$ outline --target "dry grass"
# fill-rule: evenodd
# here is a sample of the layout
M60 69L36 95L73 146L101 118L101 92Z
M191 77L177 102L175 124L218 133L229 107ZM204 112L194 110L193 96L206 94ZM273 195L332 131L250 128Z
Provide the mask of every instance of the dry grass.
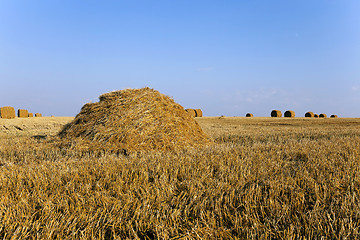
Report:
M215 140L215 145L201 148L189 148L178 151L157 152L132 154L128 156L89 151L76 151L66 148L57 148L41 139L28 137L26 131L19 132L17 136L3 131L0 135L0 238L11 239L127 239L170 239L300 239L354 239L359 237L360 215L360 119L261 118L213 118L206 117L196 119L200 126ZM20 120L54 120L58 118L13 119L11 125ZM44 124L42 131L49 131Z

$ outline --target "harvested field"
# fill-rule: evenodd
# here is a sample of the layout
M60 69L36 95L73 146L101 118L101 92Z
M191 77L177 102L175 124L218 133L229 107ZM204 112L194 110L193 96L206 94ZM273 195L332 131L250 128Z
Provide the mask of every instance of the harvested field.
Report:
M214 145L171 151L157 151L127 155L93 151L89 149L77 150L65 146L59 147L40 137L30 137L34 134L46 134L54 136L65 123L71 122L74 118L44 118L0 119L0 125L22 127L22 131L14 127L14 133L0 127L0 237L7 239L95 239L284 239L358 239L360 226L360 119L340 118L336 119L290 118L250 118L212 117L195 118L199 125L214 141Z

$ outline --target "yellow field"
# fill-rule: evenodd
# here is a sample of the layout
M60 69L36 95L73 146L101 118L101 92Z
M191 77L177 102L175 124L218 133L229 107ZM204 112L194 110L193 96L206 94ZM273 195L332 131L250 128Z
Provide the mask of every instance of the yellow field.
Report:
M0 239L50 238L69 239L124 239L128 238L153 239L250 239L287 239L304 237L308 239L352 239L360 237L360 119L250 118L207 117L196 119L205 132L214 139L215 145L198 149L185 149L179 152L165 152L139 153L126 156L102 152L78 151L57 147L51 143L52 136L65 124L74 118L44 118L0 120Z

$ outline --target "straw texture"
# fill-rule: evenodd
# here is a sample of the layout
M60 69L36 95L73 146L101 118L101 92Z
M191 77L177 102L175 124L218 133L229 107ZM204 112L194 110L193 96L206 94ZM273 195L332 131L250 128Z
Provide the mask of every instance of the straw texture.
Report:
M155 150L174 150L186 147L205 145L210 144L212 141L202 130L198 124L191 115L187 113L181 105L175 103L173 99L150 88L144 88L140 89L127 89L104 94L99 97L100 102L94 103L88 103L83 106L80 112L71 123L65 126L59 134L61 139L67 139L71 142L74 138L82 140L82 144L93 147L95 146L106 150L111 149L123 149L129 152Z

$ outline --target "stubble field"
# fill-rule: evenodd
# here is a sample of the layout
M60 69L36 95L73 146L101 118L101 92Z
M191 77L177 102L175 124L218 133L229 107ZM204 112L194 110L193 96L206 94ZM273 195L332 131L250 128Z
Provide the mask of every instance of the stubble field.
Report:
M74 118L49 118L17 119L12 120L0 119L0 239L7 239L220 239L345 239L360 238L360 119L251 118L209 117L196 119L205 132L214 139L215 144L207 147L173 152L140 152L127 156L105 152L77 151L52 144L52 138L65 124Z

